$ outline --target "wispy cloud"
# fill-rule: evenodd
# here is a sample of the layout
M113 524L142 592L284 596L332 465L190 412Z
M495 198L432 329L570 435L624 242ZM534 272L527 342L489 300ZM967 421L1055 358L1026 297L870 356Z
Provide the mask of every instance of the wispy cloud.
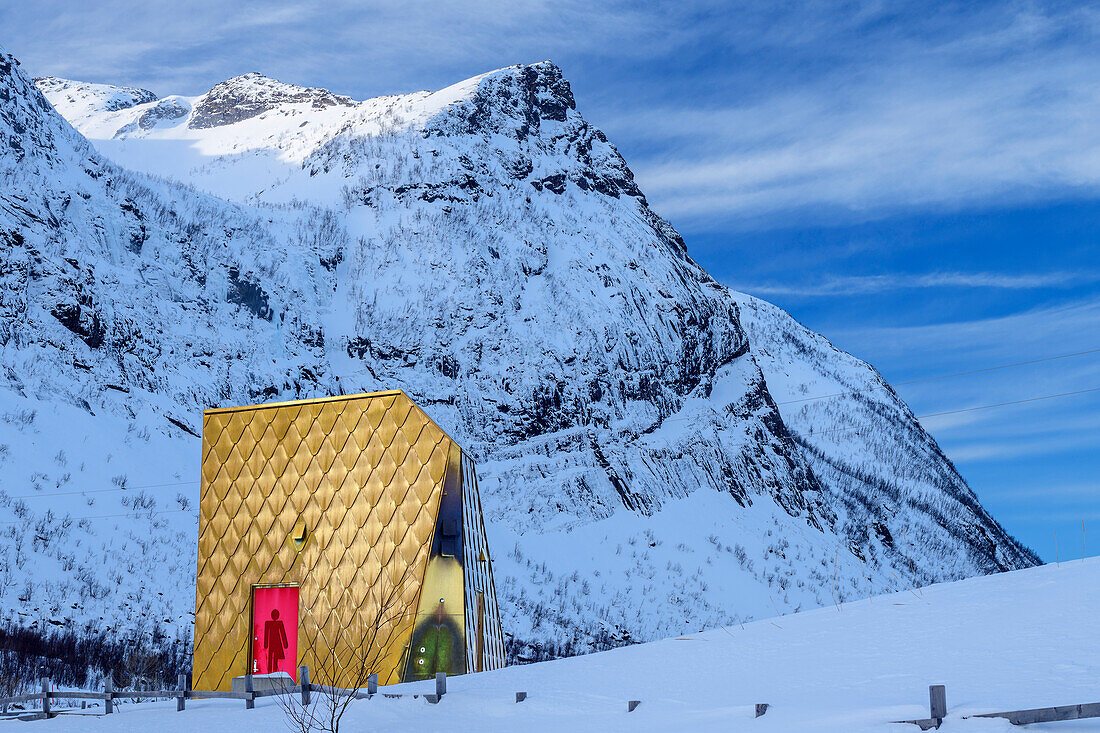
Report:
M958 463L969 463L979 461L1002 461L1006 459L1018 460L1022 458L1041 456L1051 458L1059 454L1076 451L1086 448L1100 448L1100 435L1078 433L1053 435L1039 439L1019 440L1000 439L957 445L947 444L950 457ZM1094 488L1095 495L1100 499L1100 488Z
M835 296L872 294L905 289L954 287L1023 290L1050 288L1071 288L1100 282L1100 272L1081 271L1030 273L960 272L940 272L920 274L898 274L831 276L809 283L785 283L773 282L736 284L735 288L749 293L763 295Z
M44 0L34 3L13 3L0 7L0 27L10 31L9 47L34 74L50 74L92 81L146 86L160 93L197 94L233 74L254 70L297 83L324 86L359 97L441 87L500 66L578 55L626 58L665 52L683 41L687 27L675 19L684 11L619 3L593 4L572 0L542 0L467 2L456 0L372 0L368 2L301 0L229 3L210 0L177 3L155 0L137 5L126 0L86 3L75 0Z
M672 217L712 218L726 223L734 217L756 220L787 211L812 220L830 212L856 220L931 206L953 208L981 203L1008 203L1094 195L1100 187L1100 130L1085 121L1100 107L1097 83L1100 61L1047 58L1031 69L1008 66L975 72L943 68L935 82L891 79L858 82L855 90L804 89L797 99L764 100L756 109L719 112L706 137L718 148L687 160L644 161L636 173L661 212ZM680 114L674 110L649 110L642 117L661 116L674 124Z
M1022 419L1019 410L1008 419L994 411L977 411L920 420L923 425L962 449L984 442L1003 444L1033 440L1038 436L1076 436L1100 443L1100 414L1093 407L1100 404L1100 395L1085 393L1075 403L1070 395L1065 402L1044 404L1030 403L1024 407L1026 418ZM1026 396L1020 384L1008 380L998 383L998 388L1020 390L1020 396ZM1030 375L1025 375L1025 385L1030 379ZM1093 369L1099 377L1100 370Z
M932 324L849 328L829 330L831 338L857 353L875 354L874 363L883 364L911 362L914 353L935 353L943 370L960 363L986 365L1022 360L1026 357L1036 357L1100 347L1100 298L1096 296L1066 303L1036 307L1002 316L969 320L955 320ZM1065 374L1073 365L1061 364L1059 373Z
M1096 414L1100 403L1100 392L1066 388L1064 392L1052 392L1050 386L1063 382L1095 385L1084 389L1095 390L1100 384L1100 368L1093 366L1092 381L1079 381L1078 377L1049 371L1037 379L1035 371L978 382L963 383L963 388L942 394L926 392L922 400L954 400L969 396L960 406L993 404L997 407L919 420L921 424L935 435L949 456L957 462L972 464L979 461L1018 461L1038 457L1051 461L1057 456L1100 450L1100 417ZM1032 398L1060 395L1038 400Z
M1029 500L1037 498L1058 499L1078 499L1083 498L1100 499L1100 485L1094 482L1067 483L1055 482L1046 482L1039 484L1019 487L1001 492L1001 496L1006 499L1020 499Z
M673 143L636 166L639 179L660 212L676 219L691 218L694 227L737 222L749 227L787 225L793 217L814 221L870 219L896 212L932 208L953 209L991 202L1001 204L1095 195L1100 188L1100 129L1091 122L1100 106L1100 49L1076 31L1096 27L1096 15L1078 10L1043 15L1021 8L1003 18L996 32L963 19L928 36L874 37L863 46L864 63L824 63L812 76L776 90L702 109L673 105L639 107L611 124L614 129L630 135L665 136Z

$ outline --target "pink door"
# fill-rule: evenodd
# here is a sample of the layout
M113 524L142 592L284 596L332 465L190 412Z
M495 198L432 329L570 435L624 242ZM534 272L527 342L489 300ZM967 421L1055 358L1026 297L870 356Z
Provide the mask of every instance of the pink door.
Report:
M252 657L252 674L268 674L274 672L286 672L297 681L297 655L299 592L297 587L253 588Z

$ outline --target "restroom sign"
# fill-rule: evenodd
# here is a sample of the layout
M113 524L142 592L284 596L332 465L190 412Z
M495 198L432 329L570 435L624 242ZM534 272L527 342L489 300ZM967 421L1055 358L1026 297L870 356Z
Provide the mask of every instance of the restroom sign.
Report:
M251 674L288 673L292 679L297 680L299 587L277 587L257 587L253 590L252 647Z

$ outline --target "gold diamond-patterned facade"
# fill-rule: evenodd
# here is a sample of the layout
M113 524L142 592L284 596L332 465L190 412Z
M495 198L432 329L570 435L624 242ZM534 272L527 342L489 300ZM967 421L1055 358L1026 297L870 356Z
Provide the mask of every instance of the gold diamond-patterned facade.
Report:
M228 690L233 677L249 672L252 588L267 585L296 585L299 589L299 663L316 667L326 659L346 657L357 641L347 636L358 620L378 617L379 598L398 585L400 613L386 614L386 626L376 635L382 661L377 670L382 684L396 682L417 609L450 453L460 448L401 391L208 411L204 413L193 680L195 690ZM306 542L294 542L295 527L306 526Z

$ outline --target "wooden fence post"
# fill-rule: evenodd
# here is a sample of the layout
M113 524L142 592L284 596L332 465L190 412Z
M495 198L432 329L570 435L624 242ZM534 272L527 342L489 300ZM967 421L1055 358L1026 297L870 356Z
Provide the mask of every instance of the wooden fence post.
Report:
M367 692L369 696L377 693L378 681L378 676L376 673L372 673L368 675L367 686Z
M49 688L49 682L47 678L43 678L41 682L42 688L42 709L45 716L48 719L50 715Z
M446 673L439 672L441 673L436 673L435 682L436 680L436 695L440 700L446 692Z
M186 675L183 673L179 673L177 680L177 686L180 691L180 695L177 698L177 711L184 711L185 707L186 687Z
M113 713L113 700L114 694L113 675L109 672L104 683L105 701L105 713L109 714Z
M302 665L299 670L301 690L301 702L303 706L307 706L310 704L311 694L309 675L309 670L308 666Z
M254 709L254 699L251 693L254 693L253 678L252 674L247 674L245 677L244 687L245 685L245 692L248 696L246 698L246 709Z
M932 685L929 687L930 707L930 717L933 719L943 719L947 714L945 687L944 685Z

